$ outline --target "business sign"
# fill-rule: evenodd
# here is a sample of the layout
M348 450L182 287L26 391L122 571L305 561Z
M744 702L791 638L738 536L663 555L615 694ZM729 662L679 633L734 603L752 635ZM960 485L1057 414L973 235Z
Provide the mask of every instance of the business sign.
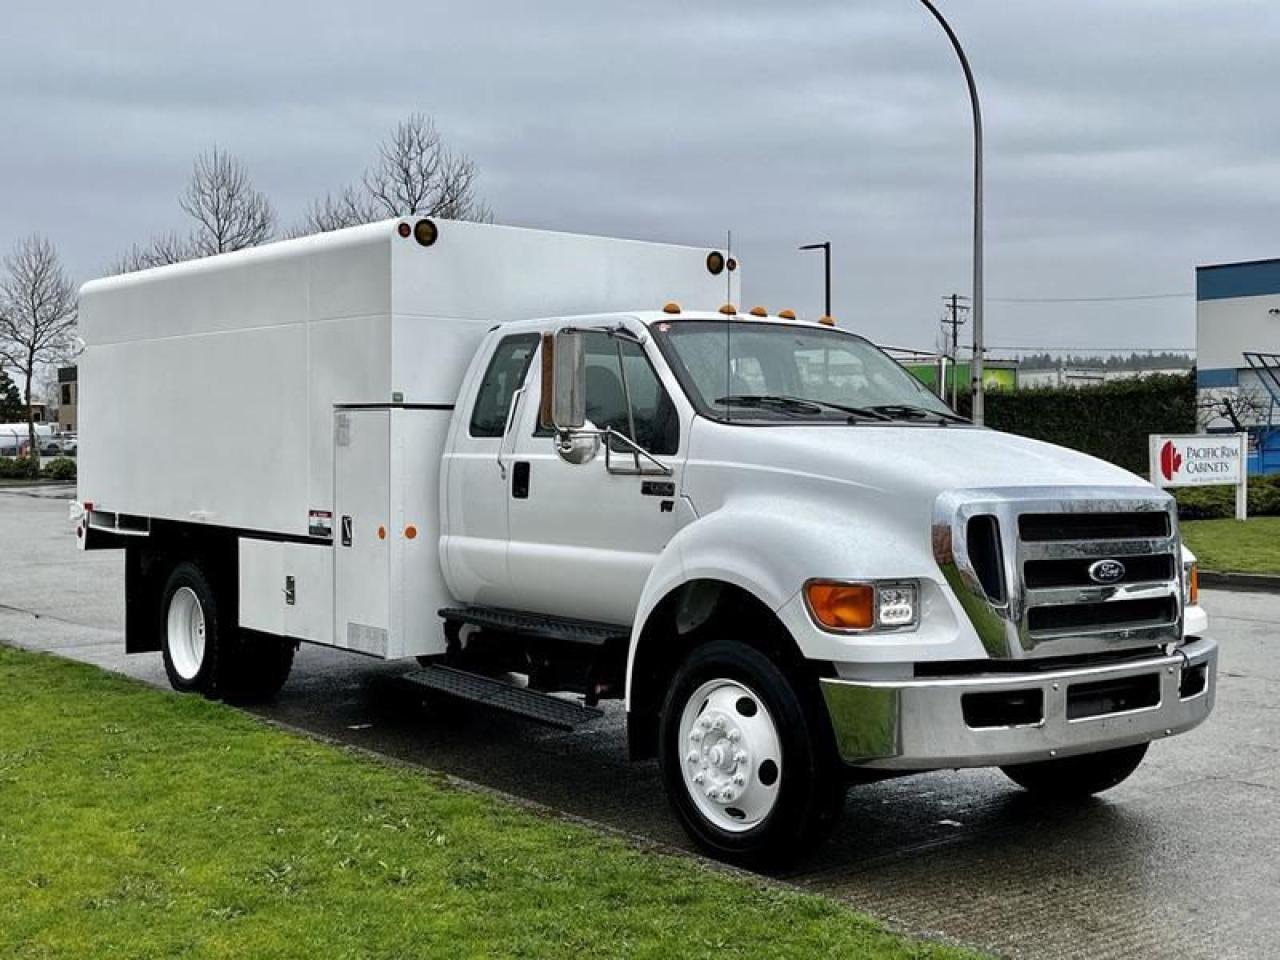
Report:
M1150 436L1150 466L1152 483L1159 487L1228 485L1237 487L1237 518L1244 519L1247 500L1247 476L1248 434L1242 433L1213 435Z

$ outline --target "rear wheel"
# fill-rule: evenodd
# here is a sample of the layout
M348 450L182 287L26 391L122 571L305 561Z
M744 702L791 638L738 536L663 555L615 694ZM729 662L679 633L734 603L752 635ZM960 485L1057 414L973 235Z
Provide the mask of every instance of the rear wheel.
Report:
M219 621L217 603L212 585L198 565L184 561L175 566L168 579L161 596L160 617L161 646L166 673L173 688L183 692L211 693L214 687L219 639Z
M1034 794L1048 798L1082 798L1108 790L1126 780L1139 767L1150 745L1144 743L1139 745L1090 754L1025 764L1004 766L1001 770L1015 783Z
M161 592L159 626L165 671L173 688L183 692L197 692L213 698L246 703L270 699L277 694L290 673L297 643L273 636L249 635L223 620L219 601L224 595L199 561L186 560L176 563Z
M844 783L820 706L764 653L741 644L718 641L694 649L676 672L661 715L659 760L668 797L681 823L694 841L720 859L749 864L774 863L795 857L824 837L837 820L844 796Z

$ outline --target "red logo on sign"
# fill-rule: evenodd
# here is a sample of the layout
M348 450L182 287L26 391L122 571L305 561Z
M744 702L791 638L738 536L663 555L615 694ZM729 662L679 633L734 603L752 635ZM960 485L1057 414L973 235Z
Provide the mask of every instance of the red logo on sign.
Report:
M1171 441L1166 441L1160 452L1160 469L1165 481L1172 481L1174 474L1180 469L1184 459Z

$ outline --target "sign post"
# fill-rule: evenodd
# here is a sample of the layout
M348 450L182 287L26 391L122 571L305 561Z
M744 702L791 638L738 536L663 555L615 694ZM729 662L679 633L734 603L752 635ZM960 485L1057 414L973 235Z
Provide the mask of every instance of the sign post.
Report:
M1151 482L1158 487L1229 485L1236 486L1236 519L1242 521L1247 518L1248 433L1208 435L1149 436Z

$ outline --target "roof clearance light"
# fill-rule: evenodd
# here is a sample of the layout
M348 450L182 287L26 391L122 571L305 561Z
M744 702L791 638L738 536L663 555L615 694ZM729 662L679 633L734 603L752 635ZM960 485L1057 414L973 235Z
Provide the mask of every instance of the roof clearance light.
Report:
M708 271L713 275L718 275L724 270L725 264L725 258L719 251L713 251L707 255L706 264Z
M727 316L734 316L738 313L736 307L731 303L726 303L719 308L719 312Z
M750 314L755 317L768 317L768 312L763 306L756 306L750 309Z
M438 229L432 220L426 219L421 219L416 222L413 229L414 236L418 243L424 247L428 247L434 244L438 237Z
M834 327L837 324L833 316L828 315L819 316L818 322L821 324Z
M673 301L669 301L663 307L663 312L667 314L678 314L681 312L681 308L679 304Z
M788 308L779 311L777 315L779 318L789 320L796 320L796 315L794 311Z

